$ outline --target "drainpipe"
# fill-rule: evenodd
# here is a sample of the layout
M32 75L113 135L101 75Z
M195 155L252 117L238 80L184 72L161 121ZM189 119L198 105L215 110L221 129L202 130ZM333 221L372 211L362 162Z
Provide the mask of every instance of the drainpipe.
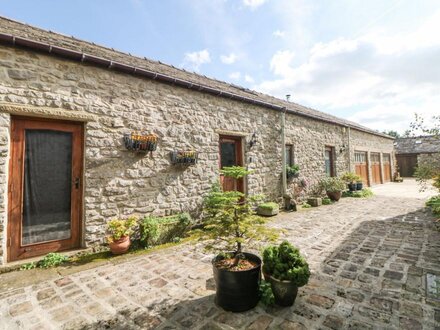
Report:
M287 194L287 182L286 169L285 171L286 165L286 156L285 135L285 119L286 109L285 106L282 110L281 115L281 133L282 153L282 193L283 201L285 201L285 198L284 198ZM289 207L289 205L284 205L285 207Z
M351 139L351 132L350 127L347 127L348 131L348 147L347 145L348 153L348 164L349 172L352 172L351 154L351 143L350 145Z

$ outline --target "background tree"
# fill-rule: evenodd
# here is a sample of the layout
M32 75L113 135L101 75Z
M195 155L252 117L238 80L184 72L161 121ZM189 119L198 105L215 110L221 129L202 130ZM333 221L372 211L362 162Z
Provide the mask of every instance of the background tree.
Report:
M397 131L391 130L387 130L383 131L383 134L386 134L395 138L399 138L401 137L399 133Z

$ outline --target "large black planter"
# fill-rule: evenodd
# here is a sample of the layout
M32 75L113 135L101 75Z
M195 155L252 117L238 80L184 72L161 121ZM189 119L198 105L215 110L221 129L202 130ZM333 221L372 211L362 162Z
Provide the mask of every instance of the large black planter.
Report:
M349 191L353 191L352 192L357 190L357 184L355 183L349 183L348 185Z
M259 285L261 277L261 259L256 255L249 253L243 253L249 261L253 261L259 265L251 269L243 271L229 271L225 269L219 269L215 267L215 262L219 260L219 256L215 257L212 262L213 264L213 270L216 287L216 295L215 300L216 304L224 309L224 310L234 312L243 312L252 309L258 304L259 298Z
M362 182L358 182L356 185L356 190L362 190L363 188L363 183Z
M269 280L275 300L275 303L280 306L292 306L294 303L297 296L298 291L298 287L293 282L289 281L281 281L270 276L265 276L265 278Z

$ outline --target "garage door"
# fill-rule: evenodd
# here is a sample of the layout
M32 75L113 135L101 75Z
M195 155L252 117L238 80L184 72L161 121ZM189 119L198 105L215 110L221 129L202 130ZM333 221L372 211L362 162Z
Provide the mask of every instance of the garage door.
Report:
M380 154L378 153L371 153L370 157L371 163L372 178L373 184L379 184L381 183L380 162Z
M384 182L390 182L391 180L391 159L390 154L383 154L383 164L384 178Z
M396 158L399 172L402 177L411 177L414 175L415 169L417 166L417 155L410 154L408 155L396 155Z
M364 185L368 186L369 184L368 180L368 176L367 157L366 152L360 152L356 151L355 154L355 173L361 177L364 184Z

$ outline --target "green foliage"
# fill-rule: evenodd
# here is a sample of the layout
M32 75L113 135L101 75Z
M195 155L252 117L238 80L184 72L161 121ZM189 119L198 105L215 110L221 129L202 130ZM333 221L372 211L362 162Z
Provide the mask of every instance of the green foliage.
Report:
M109 234L107 238L109 242L117 241L121 239L122 237L131 235L133 232L133 228L136 224L137 220L137 218L133 216L125 220L118 219L114 219L108 222L107 225L107 230Z
M33 269L37 267L37 264L35 262L31 262L29 263L23 264L20 268L20 270L28 270Z
M258 205L259 208L264 210L271 211L278 209L279 209L279 205L277 203L273 202L268 202L264 203Z
M291 166L287 165L286 168L286 173L288 177L290 177L295 176L299 174L300 169L299 165L295 164Z
M327 197L324 197L322 200L322 204L325 205L329 205L333 203L331 199Z
M374 194L371 189L367 188L365 188L359 191L345 191L342 193L342 197L348 197L361 198L365 198L372 197Z
M361 181L361 177L358 175L352 172L347 172L340 176L341 180L342 180L348 184L349 183L354 183L359 182Z
M300 254L299 250L286 241L284 241L278 246L270 246L265 248L263 252L263 271L276 279L290 281L294 283L299 287L303 286L308 283L308 280L310 276L310 272L308 264L304 258Z
M70 259L66 256L58 253L49 253L41 260L37 263L37 267L42 268L47 268L56 267L68 261Z
M426 203L426 206L430 207L432 211L435 215L440 216L440 195L439 195L431 197Z
M302 205L302 208L312 208L312 206L306 202L305 201Z
M263 280L262 279L259 286L260 300L264 306L273 306L275 303L275 298L272 291L271 285L270 283Z
M191 216L187 213L181 213L176 215L165 217L160 217L150 216L143 218L140 224L140 237L141 243L145 246L149 246L166 243L171 241L176 242L180 241L180 236L184 234L185 231L192 221Z
M204 230L197 230L192 232L200 237L209 238L213 240L206 248L223 248L219 243L223 242L226 249L234 251L236 255L241 254L243 245L252 241L256 241L264 239L272 240L276 239L277 235L275 230L265 227L266 219L255 214L256 205L261 201L262 196L246 196L242 193L238 191L222 191L216 184L211 190L205 199L204 210L205 215L204 224ZM229 168L223 168L222 173L226 176L230 176L236 179L252 173L243 168L234 166Z
M346 184L341 178L335 177L326 177L320 180L320 185L322 189L328 192L337 192L342 191L346 189Z
M396 131L392 130L387 130L389 131L383 131L383 134L386 134L395 138L400 138L400 134Z

